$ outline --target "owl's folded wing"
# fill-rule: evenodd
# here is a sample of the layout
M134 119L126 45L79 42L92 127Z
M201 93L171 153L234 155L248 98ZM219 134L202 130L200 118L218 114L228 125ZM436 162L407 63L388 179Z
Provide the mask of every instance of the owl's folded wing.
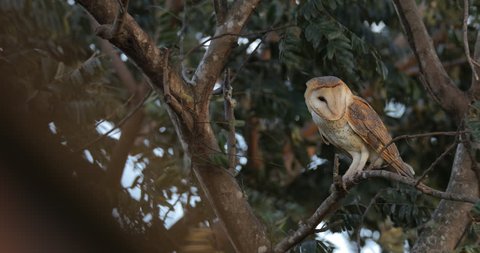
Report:
M374 150L378 153L382 152L381 157L397 171L400 175L412 177L413 175L411 171L405 166L400 156L398 149L394 143L390 144L385 150L385 146L390 143L392 139L385 126L379 116L367 102L361 98L353 95L353 101L349 106L346 114L350 127Z

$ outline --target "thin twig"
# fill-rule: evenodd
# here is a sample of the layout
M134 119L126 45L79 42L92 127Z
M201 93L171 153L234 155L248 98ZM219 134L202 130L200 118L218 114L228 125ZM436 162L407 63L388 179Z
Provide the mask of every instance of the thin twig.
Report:
M169 213L175 209L175 205L177 205L180 201L182 197L182 195L180 194L175 202L169 206L168 210L165 213L162 219L162 221L165 221L168 216Z
M335 221L331 223L325 223L325 225L321 227L323 228L317 229L316 230L315 228L314 233L320 233L325 232L342 224L344 222L340 220L336 220L338 221Z
M358 226L356 238L357 244L358 251L360 251L360 247L359 247L361 244L360 239L361 241L360 235L360 231L366 217L366 216L370 209L379 197L386 191L391 188L385 188L387 189L383 189L376 193L376 195L372 198L364 212L360 220L359 226Z
M230 83L230 70L228 67L225 72L225 80L223 85L224 105L224 115L225 119L228 123L227 151L228 155L228 164L230 173L235 174L235 169L237 162L235 154L236 154L236 144L235 127L234 102L232 98L232 87Z
M287 28L295 26L296 25L286 25L280 27L263 30L255 32L239 34L237 33L224 33L207 39L201 43L191 49L185 54L181 60L182 61L183 61L192 53L203 46L210 41L221 38L226 36L245 37L256 35L261 35L265 34L269 32L287 29Z
M475 68L473 61L471 57L468 41L468 26L469 6L469 2L468 0L464 0L464 10L463 29L463 41L465 53L475 79L476 80L478 81L479 79L478 75Z
M377 160L381 158L381 154L390 146L396 142L396 141L404 139L411 139L424 137L437 136L441 135L444 136L457 136L461 134L468 133L470 133L470 131L466 130L462 131L451 131L433 132L417 134L409 135L404 135L398 136L394 138L383 147L378 153L380 154L378 158L372 162L370 164L367 168L367 170L369 170L373 168L373 166Z
M151 94L153 89L149 89L149 90L138 104L123 118L111 129L105 133L99 136L95 139L81 147L74 151L74 152L78 152L88 148L92 145L99 141L110 134L114 131L119 128L140 109Z
M235 75L231 78L230 83L233 83L236 79L238 75L243 68L246 64L252 57L256 52L261 45L262 43L263 45L263 38L249 55L245 61L243 61L241 66L237 69Z
M445 156L449 153L457 146L458 142L456 141L453 143L448 147L444 151L441 155L437 157L435 161L427 168L417 180L415 184L415 186L418 186L423 180L435 167L443 158Z
M415 187L418 190L427 195L443 199L462 202L475 203L480 200L480 199L461 195L459 194L452 193L439 191L429 187L423 184L416 185L417 183L414 178L405 177L395 173L384 170L377 170L373 171L365 171L361 173L359 177L362 179L375 178L382 178L398 182Z

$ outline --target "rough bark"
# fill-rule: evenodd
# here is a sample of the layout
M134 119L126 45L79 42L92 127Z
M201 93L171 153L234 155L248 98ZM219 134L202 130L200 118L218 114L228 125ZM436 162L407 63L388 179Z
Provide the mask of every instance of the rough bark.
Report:
M473 94L478 90L478 84L473 80L471 88L472 92L466 93L457 88L442 66L430 37L421 18L414 0L394 0L400 19L403 25L411 47L417 59L423 78L425 87L442 108L459 121L463 119L466 113ZM442 200L433 215L432 219L428 225L421 233L411 252L448 252L453 251L470 223L468 212L471 208L471 204L454 202ZM472 169L472 162L466 149L462 144L458 144L447 192L454 193L460 193L467 196L478 197L478 179ZM476 54L474 58L478 61L478 39L475 48Z
M271 247L264 228L255 217L241 189L234 178L220 165L209 162L213 156L223 154L217 145L216 138L211 128L208 108L212 89L222 71L237 37L230 34L239 34L259 0L239 0L234 3L223 23L218 25L215 34L218 38L212 41L194 75L192 85L181 78L176 66L171 65L168 49L158 49L152 39L142 30L131 16L127 14L122 30L109 41L120 49L140 67L158 89L159 93L165 97L165 105L175 127L180 140L186 152L190 155L192 168L206 197L212 206L215 213L226 230L230 240L237 252L247 253L258 252L268 252ZM78 0L80 4L101 24L108 24L113 22L117 11L116 1L112 0L95 1L91 0Z
M464 231L469 225L471 221L469 212L472 207L471 203L454 202L445 200L442 200L433 215L431 220L420 234L419 238L413 247L412 252L450 252L454 250L462 236ZM460 143L457 148L447 192L455 192L460 193L465 196L478 197L478 187L477 178L474 172L471 168L471 160L467 149Z

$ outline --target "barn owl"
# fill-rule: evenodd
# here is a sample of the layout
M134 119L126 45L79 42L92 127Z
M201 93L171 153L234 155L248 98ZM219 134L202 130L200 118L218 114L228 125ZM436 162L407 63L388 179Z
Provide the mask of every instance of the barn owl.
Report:
M351 91L345 83L337 77L329 76L312 78L306 83L307 87L305 94L305 99L308 109L312 116L313 120L316 124L323 140L328 144L332 144L349 154L352 158L352 162L347 171L342 178L344 182L351 181L356 174L362 172L368 160L374 167L379 167L385 162L395 170L398 174L409 177L413 177L414 173L413 169L403 161L395 144L391 144L386 149L385 147L392 139L383 123L378 115L368 103L360 97L353 95Z

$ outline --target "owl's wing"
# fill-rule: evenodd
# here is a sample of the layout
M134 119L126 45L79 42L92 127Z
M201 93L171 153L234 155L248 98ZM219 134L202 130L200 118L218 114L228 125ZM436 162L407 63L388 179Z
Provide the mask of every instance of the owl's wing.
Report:
M382 158L389 164L400 174L404 176L413 177L413 173L407 165L405 165L400 156L398 149L394 143L390 144L385 150L385 145L389 144L392 139L385 126L379 116L367 102L361 98L353 95L353 101L349 106L347 112L348 123L353 130L357 134L374 150L381 155Z

